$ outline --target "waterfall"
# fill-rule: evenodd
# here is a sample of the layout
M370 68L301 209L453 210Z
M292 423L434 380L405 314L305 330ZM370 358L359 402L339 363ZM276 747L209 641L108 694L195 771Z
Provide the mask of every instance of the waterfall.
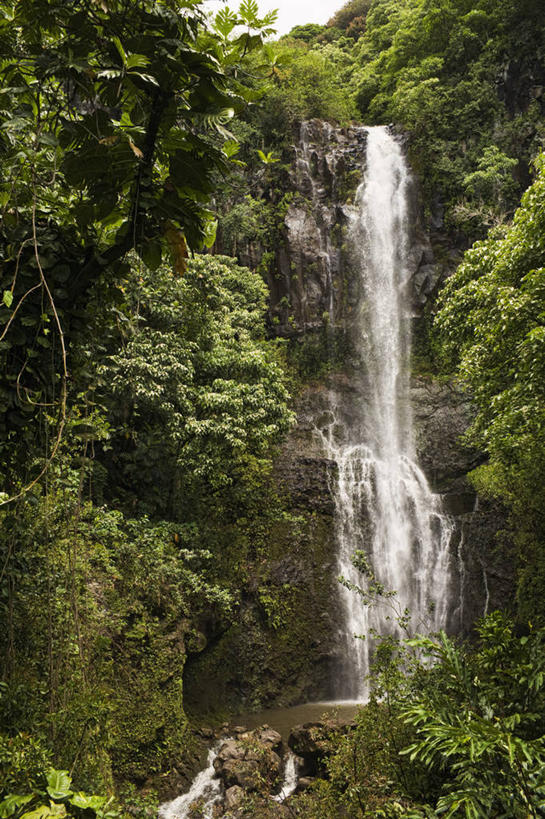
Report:
M284 781L280 793L272 797L274 801L282 803L295 792L298 784L298 764L297 757L289 750L285 763L284 772Z
M189 792L171 801L160 806L157 819L187 819L193 815L192 806L197 802L200 811L199 815L205 819L212 819L214 807L222 798L221 780L217 777L213 764L218 752L221 742L209 750L207 761L207 767L196 776L192 783Z
M342 658L335 685L336 695L342 699L364 699L368 693L366 681L373 648L372 634L399 633L395 613L411 612L411 631L433 631L445 626L449 595L449 544L453 527L448 517L443 514L439 497L433 494L416 460L409 387L410 326L409 270L410 234L408 199L411 180L401 147L385 127L368 128L365 178L358 190L349 235L360 285L359 303L353 323L355 344L360 358L353 378L359 382L359 402L347 422L340 399L332 393L330 421L320 430L327 455L337 463L338 477L335 488L338 571L351 584L368 589L366 577L352 565L352 557L357 550L364 553L377 581L395 596L368 607L354 591L341 587L341 600L345 620L340 637L342 644ZM363 635L366 639L355 640L353 635Z

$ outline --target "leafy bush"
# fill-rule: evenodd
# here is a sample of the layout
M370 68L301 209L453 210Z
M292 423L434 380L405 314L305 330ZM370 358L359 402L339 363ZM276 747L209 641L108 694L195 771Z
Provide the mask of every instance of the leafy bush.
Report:
M253 475L255 465L267 473L271 446L289 429L292 420L284 374L275 343L264 340L265 286L260 277L223 256L200 256L191 261L183 278L164 270L135 272L125 285L124 319L110 356L101 360L95 371L94 398L108 407L112 431L104 461L108 466L111 490L119 498L138 496L142 512L192 520L201 506L209 506L210 498L221 489L225 503L230 497L234 507L243 501L244 474Z
M78 817L96 817L96 819L119 819L120 814L113 804L113 799L104 796L92 795L72 790L72 779L67 771L57 770L51 768L41 776L42 781L38 787L34 788L32 793L22 794L0 794L4 796L0 804L0 816L6 819L46 819L65 816Z
M343 809L352 817L403 817L413 819L438 816L489 819L493 816L523 819L541 816L545 805L545 629L517 628L505 615L495 612L478 624L476 646L462 647L442 633L435 639L418 637L400 644L388 637L379 651L372 674L373 688L370 702L359 711L354 729L333 740L328 765L328 779L300 801L304 816L314 817L343 815Z
M545 306L545 162L543 156L537 163L537 179L526 193L510 227L495 232L467 252L461 265L442 292L436 327L447 366L456 367L459 374L471 389L477 409L477 415L470 433L471 440L489 454L491 462L474 473L475 484L486 493L501 498L511 507L516 540L519 546L522 583L518 593L525 617L545 616L544 604L545 576L540 555L545 537L545 373L543 317ZM529 581L528 594L524 589Z

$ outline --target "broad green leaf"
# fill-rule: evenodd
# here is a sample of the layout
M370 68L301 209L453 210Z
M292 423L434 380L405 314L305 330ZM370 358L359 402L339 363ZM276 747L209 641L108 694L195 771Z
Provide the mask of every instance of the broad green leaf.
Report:
M132 54L127 58L126 62L126 66L129 71L135 68L141 68L145 67L149 65L150 61L145 55L139 54Z
M9 290L4 290L3 295L3 302L6 307L10 308L13 302L13 293Z
M74 805L74 806L83 810L90 809L97 812L104 806L107 801L106 797L95 795L89 795L83 792L78 792L73 794L69 799L70 804Z
M153 242L147 242L144 246L140 254L144 262L149 269L154 271L157 270L161 263L162 255L162 249L161 244L158 240Z
M49 819L52 817L60 818L58 817L66 816L66 809L64 805L51 803L48 805L41 805L33 811L27 812L22 815L21 819Z
M5 819L14 815L18 809L29 802L34 798L34 794L26 795L21 795L9 794L0 804L0 818Z
M120 40L118 36L113 36L112 40L121 58L123 65L127 66L127 56L125 51Z
M210 220L205 222L204 227L204 246L209 249L213 246L216 240L217 228L218 224L217 220Z
M61 770L51 769L47 776L48 785L47 790L52 799L60 800L65 798L71 794L71 784L72 780L67 771Z

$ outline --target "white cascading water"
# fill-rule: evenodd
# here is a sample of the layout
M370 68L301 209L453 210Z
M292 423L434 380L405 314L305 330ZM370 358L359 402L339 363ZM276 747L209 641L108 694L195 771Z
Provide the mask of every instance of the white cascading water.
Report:
M171 801L160 806L157 819L186 819L193 815L192 806L198 803L200 810L199 815L206 819L212 819L214 806L222 799L221 781L217 776L213 764L221 744L220 742L208 752L207 767L196 776L192 783L189 792Z
M454 525L442 511L440 498L432 493L416 461L409 390L410 314L408 255L409 251L408 197L410 178L402 149L385 127L368 128L365 180L358 190L349 238L360 260L361 294L355 330L362 357L361 378L363 397L356 424L343 423L341 408L332 397L331 423L321 430L327 454L338 465L338 480L335 492L339 572L348 582L365 589L367 581L351 562L355 551L364 552L376 578L387 591L395 591L395 598L367 607L358 594L342 586L341 593L345 618L343 656L335 686L338 699L364 700L368 694L367 681L373 647L372 634L397 633L396 613L411 612L411 631L432 632L445 626L448 609L449 587L449 545ZM354 635L364 635L367 639L354 640Z
M158 812L158 819L187 819L194 815L194 808L198 806L199 815L205 819L211 819L214 815L214 808L223 798L221 779L217 775L213 764L225 740L212 747L209 751L207 761L207 767L195 777L188 792L170 802L161 805ZM282 803L296 791L298 780L298 758L289 750L285 761L283 785L278 795L271 797L274 801Z
M298 775L298 764L297 757L289 750L285 763L284 772L284 781L280 793L272 797L275 802L282 803L290 796L294 793L297 787L299 778Z

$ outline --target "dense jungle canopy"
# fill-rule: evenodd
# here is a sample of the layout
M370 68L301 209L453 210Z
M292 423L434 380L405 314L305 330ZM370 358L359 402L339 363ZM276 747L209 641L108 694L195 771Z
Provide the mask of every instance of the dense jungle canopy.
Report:
M311 207L292 187L294 147L302 121L320 119L348 132L352 123L390 126L401 140L418 184L419 226L430 239L439 278L417 320L411 369L426 385L447 384L469 396L473 417L463 441L478 453L468 482L486 507L503 510L496 541L512 593L503 610L477 622L467 642L452 636L382 641L373 670L373 694L351 729L324 737L322 775L292 803L293 815L308 819L352 817L540 817L545 813L545 20L542 0L348 0L323 27L309 22L276 39L274 12L262 13L254 0L210 16L200 0L0 0L0 657L0 817L19 819L71 816L109 819L154 816L164 794L192 779L203 753L203 726L219 723L237 709L296 702L298 674L313 677L312 653L318 651L317 589L298 566L331 567L319 507L304 514L287 503L278 454L296 423L297 400L309 383L318 390L353 354L326 310L320 327L301 331L290 298L274 299L289 207ZM233 816L281 817L261 782ZM237 682L218 711L198 704L220 668ZM335 191L341 204L352 204L361 172L356 170ZM238 656L222 655L223 635L231 635ZM297 554L287 572L278 567L286 552ZM276 674L262 674L272 655Z

